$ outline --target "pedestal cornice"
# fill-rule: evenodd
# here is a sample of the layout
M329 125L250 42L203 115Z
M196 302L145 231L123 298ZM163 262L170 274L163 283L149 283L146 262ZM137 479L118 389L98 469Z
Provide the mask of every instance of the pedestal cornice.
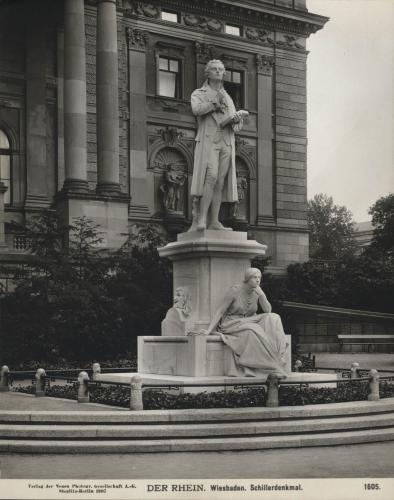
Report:
M177 260L189 259L192 257L225 257L251 259L257 256L264 256L266 252L267 246L259 243L254 240L247 240L247 233L232 231L221 231L206 230L179 234L178 241L167 244L166 246L158 249L160 256L169 258L174 261Z

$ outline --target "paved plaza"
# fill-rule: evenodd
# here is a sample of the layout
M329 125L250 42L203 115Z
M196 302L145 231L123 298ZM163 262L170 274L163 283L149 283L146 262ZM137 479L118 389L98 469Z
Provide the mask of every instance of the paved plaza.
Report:
M0 454L0 466L2 478L48 478L79 478L140 479L233 478L335 478L358 477L394 477L394 442L325 447L229 452L142 453L125 454L73 455Z
M230 452L137 453L129 454L60 455L56 454L0 454L0 464L1 478L110 478L114 479L131 478L138 479L161 478L274 478L355 477L394 477L394 442L324 447ZM0 410L52 410L77 411L82 409L78 402L51 398L35 398L34 396L15 393L0 393ZM328 354L322 353L317 355L316 365L320 367L349 367L353 361L359 361L361 368L394 369L394 356L390 354ZM97 411L108 410L129 411L124 409L95 404L83 405L83 411Z

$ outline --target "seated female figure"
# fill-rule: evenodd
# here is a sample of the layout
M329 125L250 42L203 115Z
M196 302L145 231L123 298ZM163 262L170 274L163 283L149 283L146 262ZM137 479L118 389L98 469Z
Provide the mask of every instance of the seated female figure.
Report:
M220 334L224 343L230 347L233 355L229 365L226 369L226 375L233 376L256 376L270 373L274 373L282 376L286 375L285 364L285 353L287 346L280 316L271 312L272 308L260 286L261 278L261 271L256 268L250 268L246 271L244 280L242 284L233 285L227 292L222 303L214 315L208 329L201 332L207 335L212 334ZM259 303L264 313L257 314L258 305Z

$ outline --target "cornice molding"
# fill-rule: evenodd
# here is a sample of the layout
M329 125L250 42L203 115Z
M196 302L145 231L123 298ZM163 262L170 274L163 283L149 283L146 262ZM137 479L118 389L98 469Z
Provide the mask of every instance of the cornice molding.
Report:
M181 23L187 26L212 31L223 32L224 20L243 26L244 37L265 43L272 43L271 31L281 31L297 35L307 36L321 29L328 20L327 17L312 14L307 11L278 7L260 2L250 2L230 2L226 0L152 0L148 2L133 0L118 0L119 9L127 15L134 17L147 17L151 19L160 19L161 8L177 11L180 15ZM257 28L261 33L253 31Z

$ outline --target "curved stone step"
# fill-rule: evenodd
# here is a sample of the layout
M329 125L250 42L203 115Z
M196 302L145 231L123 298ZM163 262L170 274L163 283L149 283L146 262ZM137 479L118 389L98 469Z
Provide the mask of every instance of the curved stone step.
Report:
M304 419L269 421L239 422L227 423L172 424L102 425L82 425L78 424L60 425L15 425L0 424L0 439L63 439L84 440L97 438L106 439L160 439L183 438L209 438L221 436L248 436L269 435L292 434L358 430L359 429L372 429L386 427L394 427L394 413L367 416L363 416Z
M177 439L106 441L81 441L7 440L0 440L0 452L19 453L51 453L62 454L77 453L81 454L94 453L117 453L156 452L217 451L252 450L263 449L286 448L341 445L367 443L394 440L394 427L388 428L356 431L332 432L313 434L308 433L295 435L269 436L226 437L206 439Z
M342 416L367 415L394 412L394 398L387 398L375 402L361 401L346 403L339 403L288 407L269 408L265 407L204 409L131 411L127 409L99 411L92 412L83 410L84 404L80 404L81 410L69 412L61 411L0 411L0 423L35 423L39 424L50 423L56 424L81 423L88 425L104 424L141 424L156 423L154 424L205 422L242 422L260 420L279 420L303 418L338 417Z

